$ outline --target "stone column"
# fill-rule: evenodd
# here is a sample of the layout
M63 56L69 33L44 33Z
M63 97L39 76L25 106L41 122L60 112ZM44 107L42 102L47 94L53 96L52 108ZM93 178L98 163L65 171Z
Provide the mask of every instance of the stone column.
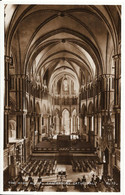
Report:
M77 120L77 116L75 116L75 131L76 133L78 129L76 128L78 127Z
M26 146L26 161L30 155L30 153L31 141L30 134L31 134L30 129L31 131L30 126L31 126L30 119L31 116L28 114L26 116L26 139L27 137Z
M121 62L120 64L121 55L119 54L117 54L113 56L115 68L115 89L114 100L115 106L117 106L118 107L120 102L119 101L119 95L120 97L119 90L119 83L121 79L120 75L121 77Z
M25 75L16 75L15 82L16 94L15 92L16 102L16 124L17 122L16 128L17 134L17 138L22 139L25 137L26 137L26 111L25 109L26 105L25 107L26 96L25 98L26 94L26 90L25 92L26 88Z
M54 116L54 130L56 133L56 116Z
M95 131L95 144L94 144L96 148L97 135L97 116L95 114L95 129L94 127Z
M23 155L24 159L23 157L25 163L26 159L26 155L27 151L26 142L26 113L23 113L23 132L24 146Z
M112 161L112 155L109 151L109 160L108 171L108 175L111 176L112 172L112 163L111 165Z
M5 98L4 102L5 104L5 108L7 108L8 110L9 104L9 66L11 62L11 58L9 56L5 56L5 73L4 71L5 77Z
M94 127L95 131L95 135L97 135L97 116L95 114L95 129Z
M60 133L63 129L62 128L62 116L60 116Z
M80 123L79 127L81 128L79 128L80 134L81 136L84 132L83 131L83 121L82 114L79 118L79 123Z
M50 115L48 115L48 131L50 135Z
M6 149L9 142L9 131L8 133L9 129L9 109L6 109L4 112L4 149Z
M84 120L85 130L84 128L84 132L87 136L87 116L85 116Z
M8 132L9 128L8 129L9 117L9 109L10 111L9 104L9 82L10 84L9 79L9 66L12 62L12 58L8 56L5 56L5 69L4 73L5 77L4 81L5 83L5 89L4 94L5 92L4 103L4 149L8 147L7 146L9 142Z
M89 116L87 116L87 130L86 134L87 132L86 140L88 143L89 139L89 134L88 136L89 132Z
M34 119L33 117L34 123L34 131L33 129L34 135L34 140L33 145L35 149L36 144L35 140L35 136L36 126L36 121L35 112L34 115Z
M23 137L26 137L26 113L23 113Z
M99 143L98 141L99 147L98 155L101 161L102 157L103 159L102 155L102 153L101 149L102 151L101 147L101 143L102 144L100 139L102 136L102 129L101 118L101 114L98 114L98 122L97 127L98 125L97 129L98 127L98 135Z
M23 116L21 112L16 112L16 135L17 139L23 139Z
M69 129L71 135L71 115L69 118Z
M111 117L112 122L115 124L115 114L113 113ZM114 125L113 132L113 140L115 140L115 127Z
M120 138L121 140L120 136L121 134L120 119L120 113L121 99L120 101L121 93L121 55L119 54L117 54L113 56L115 68L115 84L114 88L115 86L114 97L114 101L115 117L115 144L116 142L118 149L120 146Z
M37 114L35 119L36 123L36 130L35 128L36 135L35 137L36 141L36 145L39 141L39 116Z
M30 127L31 123L30 125L30 119L31 115L27 114L26 117L26 138L29 138L30 134Z
M102 147L99 147L98 156L100 160L102 159L101 148Z
M77 116L77 130L80 131L80 116ZM81 125L81 127L82 127L82 126Z
M98 115L98 136L101 137L102 136L102 132L101 121L101 115Z
M71 117L71 133L73 133L73 123L72 125L73 121L72 116Z
M72 116L72 131L74 134L75 130L75 116Z
M91 131L94 131L94 117L92 115L91 120Z
M92 116L90 114L88 117L88 141L90 141L90 137L92 126Z
M46 122L47 132L47 136L49 132L48 125L48 116L46 116Z
M42 116L40 114L39 119L39 142L43 141L42 140Z

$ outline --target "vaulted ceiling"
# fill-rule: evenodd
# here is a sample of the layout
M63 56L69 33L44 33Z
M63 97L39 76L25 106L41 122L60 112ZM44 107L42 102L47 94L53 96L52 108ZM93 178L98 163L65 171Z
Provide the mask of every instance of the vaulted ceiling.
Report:
M53 74L59 79L62 75L76 75L80 83L82 77L83 82L91 81L95 76L112 72L112 56L118 53L118 46L121 40L120 33L120 10L121 10L120 6L92 5L5 5L5 37L6 55L12 55L13 57L16 68L16 73L22 73L34 78L42 82L46 77L48 84L51 79Z

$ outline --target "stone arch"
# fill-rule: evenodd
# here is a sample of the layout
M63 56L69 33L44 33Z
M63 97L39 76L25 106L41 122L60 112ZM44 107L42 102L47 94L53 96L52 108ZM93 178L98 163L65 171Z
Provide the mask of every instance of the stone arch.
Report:
M77 116L76 109L75 107L72 111L72 117L71 128L71 132L74 133L77 131Z
M58 108L56 108L54 113L55 117L55 129L57 135L60 131L60 112Z
M81 112L83 116L86 116L87 110L85 103L84 105L83 103Z
M75 115L76 115L76 109L75 107L72 111L72 116Z
M94 107L92 102L90 102L88 106L88 114L91 114L92 116L94 109Z
M64 110L66 110L70 113L68 114L71 114L69 109L67 108L63 108L62 112L62 114Z
M96 47L95 46L91 41L91 40L84 36L82 34L67 28L59 28L61 29L52 30L51 32L47 33L47 35L42 36L37 40L36 41L34 44L31 49L32 50L34 47L34 45L40 47L40 48L37 49L40 49L42 47L37 45L40 43L38 42L45 40L45 39L50 37L54 35L56 35L62 32L66 32L65 33L73 35L82 39L83 40L85 41L83 42L76 40L75 42L80 46L83 48L89 53L93 60L96 66L97 71L97 75L100 71L101 74L103 71L103 62L102 57L98 48ZM26 58L25 63L25 74L29 68L28 65L30 63L26 62L29 60L29 56L31 51L30 50L29 53ZM30 61L33 57L30 56ZM91 46L91 50L90 48ZM89 44L86 44L87 43Z
M9 120L9 140L12 139L16 139L16 121L14 120Z
M61 113L60 112L58 108L56 108L54 112L54 115Z
M66 108L64 108L62 112L62 130L64 134L69 135L70 133L70 111Z

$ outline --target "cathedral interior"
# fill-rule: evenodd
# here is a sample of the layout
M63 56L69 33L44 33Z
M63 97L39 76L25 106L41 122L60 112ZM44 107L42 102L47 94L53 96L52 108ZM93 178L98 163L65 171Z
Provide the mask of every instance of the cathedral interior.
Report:
M3 174L4 178L3 183L4 191L8 191L65 192L120 192L120 171L121 117L121 6L115 5L21 5L7 4L4 8L5 37L4 44L5 49L4 98L4 161Z

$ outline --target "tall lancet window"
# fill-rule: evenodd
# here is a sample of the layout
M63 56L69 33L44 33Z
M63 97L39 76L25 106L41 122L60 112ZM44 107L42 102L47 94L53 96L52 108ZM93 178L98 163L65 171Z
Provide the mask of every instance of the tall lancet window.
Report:
M68 82L66 77L63 81L63 89L65 92L69 92L68 91L69 86L68 88Z

